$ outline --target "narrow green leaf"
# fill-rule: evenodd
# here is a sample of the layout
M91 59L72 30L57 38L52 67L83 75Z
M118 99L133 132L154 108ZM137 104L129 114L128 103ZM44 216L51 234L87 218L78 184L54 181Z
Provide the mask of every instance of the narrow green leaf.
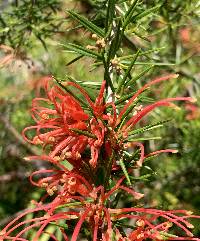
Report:
M60 205L56 207L56 209L68 207L81 206L82 204L83 203L76 201L78 202L65 203L67 204ZM90 199L92 200L87 200L87 202L91 202L94 200Z
M67 79L68 79L72 82L76 83L76 84L81 86L82 88L89 87L88 85L87 87L87 84L88 82L79 81L73 78L72 76L66 75ZM89 96L92 101L95 102L96 98L95 94L93 93L92 92L90 88L90 93L88 93ZM95 85L94 83L93 85Z
M61 88L63 89L76 99L86 108L88 108L88 105L87 104L84 100L80 98L71 91L68 87L63 85L62 80L60 80L57 78L53 76L53 77Z
M135 0L131 5L127 12L126 13L124 19L123 25L123 29L125 29L128 24L130 23L131 19L136 7L139 0Z
M74 44L70 43L66 44L60 44L64 47L70 51L74 52L80 55L91 57L97 59L95 58L99 58L100 60L101 56L101 55L84 47Z
M48 241L50 238L50 234L53 234L55 232L56 228L57 227L53 225L49 225L45 230L41 236L40 237L40 241Z
M96 90L96 86L100 87L102 83L94 81L76 81L76 82L81 84L85 86L88 86L86 85L93 87L95 86L95 90Z
M158 63L154 62L135 62L135 65L148 65L163 66L174 66L177 64L171 63L162 63L156 62ZM131 61L123 61L120 63L124 64L128 64L129 66L130 62Z
M111 23L105 33L105 37L103 38L108 39L109 39L109 37L113 29L113 25Z
M100 66L104 64L101 62L96 62L90 65L93 67L90 71L90 72L96 70L96 68L100 67Z
M86 18L82 16L71 10L67 12L76 20L80 23L86 28L93 33L94 33L101 37L104 37L104 31L93 23Z
M86 136L90 138L97 139L97 137L93 134L87 131L82 130L74 128L70 128L70 130L71 130L78 134Z
M151 31L151 36L157 35L165 31L166 30L168 30L168 25L159 29L157 29L152 32Z
M77 85L78 81L79 80L77 80L73 77L69 75L66 74L66 78L72 82L76 83Z
M122 195L122 191L120 190L119 190L116 195L114 200L112 202L112 208L116 208L119 202Z
M130 7L129 8L125 15L125 20L130 14L131 16L131 14L135 8L137 4L138 1L136 0L134 0Z
M121 227L120 228L122 227L127 229L128 228L132 229L133 227L133 225L129 225L125 223L119 222L119 221L115 223L116 228L117 227ZM115 241L118 239L115 239L111 241Z
M167 47L162 47L158 48L154 48L150 50L145 51L141 52L140 50L139 56L141 56L146 55L150 53L154 53L162 50L166 48ZM117 58L120 60L126 60L132 58L134 58L135 54L130 54L132 55L127 55L120 57Z
M84 55L81 55L73 59L66 64L66 66L68 66L72 64L82 58Z
M132 180L136 180L134 181L139 180L148 180L148 178L149 178L153 175L151 174L147 174L137 177L131 176L130 179Z
M82 25L80 24L74 27L70 28L69 28L65 30L67 32L65 33L72 32L81 28L82 28Z
M61 161L60 163L64 166L70 171L74 168L72 164L65 159L66 160Z
M136 82L136 80L140 79L140 78L146 74L147 72L153 68L155 67L153 66L151 66L147 68L140 73L136 76L126 82L125 86L131 85Z
M138 32L134 30L132 30L132 34L133 33L138 37L148 42L151 42L149 39L143 36Z
M115 104L116 106L131 98L134 94L136 92L132 92L134 93L131 93L127 95L122 96L120 99L115 102Z
M161 7L160 3L159 5L153 7L149 9L147 9L147 10L140 13L133 17L132 17L131 21L134 22L136 22L138 20L142 19L142 18L147 16L148 15L152 13L156 13L154 12L156 11Z
M106 18L106 33L108 30L110 25L112 25L113 20L115 12L115 6L116 0L108 0L108 4Z
M117 91L117 93L120 93L121 91L122 86L125 85L126 80L130 74L131 71L133 67L140 52L140 50L138 50L133 59L128 67L128 69L126 71L124 76L119 83Z
M119 125L118 124L117 129L121 129L125 122L127 118L127 116L124 116L124 117L121 121Z
M148 170L153 171L151 172L155 173L153 169L151 167L144 165L146 166L142 166Z
M167 119L169 120L160 121L156 123L149 125L145 126L145 127L134 130L129 132L129 137L131 136L140 134L153 129L158 128L164 126L162 125L168 122L172 120L171 119Z
M107 84L111 89L113 93L115 93L115 89L113 85L112 81L110 77L109 70L109 66L108 66L104 56L103 54L103 63L105 71L104 74L104 79L106 80Z
M126 154L127 159L129 162L129 166L132 166L133 162L135 166L135 164L136 158L137 160L140 155L140 149L136 149L133 154L132 152L130 155L130 152L128 156L127 152L124 151L125 156Z
M50 222L50 224L64 229L64 230L68 229L68 225L66 224L58 224L55 222Z
M127 180L129 185L131 185L131 182L127 171L124 163L122 159L122 157L119 162L120 165L125 176Z
M155 159L156 156L154 155L147 157L144 159L144 163L152 160Z
M129 142L145 141L150 140L158 140L163 139L159 136L154 136L156 137L151 137L137 138L132 139L132 138L126 140Z
M125 118L127 118L127 117L133 109L137 104L138 102L137 103L138 99L137 101L133 102L127 109L123 116L122 116L120 124L121 123L122 123Z
M150 89L145 89L147 90L144 90L141 94L137 99L137 103L139 103L141 101L150 103L154 102L154 99L151 98L146 96L142 96L142 93L143 93L149 90ZM125 101L130 99L136 92L130 92L132 93L122 96L119 100L118 99L115 103L116 106L124 102Z
M164 232L164 231L160 231L161 236L163 239L167 240L168 238L173 238L174 240L179 237L177 235L169 234L170 233ZM175 238L175 239L174 238Z
M109 61L114 58L120 46L121 40L122 35L123 35L121 27L121 21L119 21L117 25L116 35L113 39L110 46L108 54L107 63L111 62Z

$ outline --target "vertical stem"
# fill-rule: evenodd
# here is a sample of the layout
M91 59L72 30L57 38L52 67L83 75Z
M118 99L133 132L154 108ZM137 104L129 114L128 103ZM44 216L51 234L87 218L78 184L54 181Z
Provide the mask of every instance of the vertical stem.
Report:
M113 159L114 155L114 151L112 151L112 153L108 161L108 164L106 168L105 182L104 185L105 190L106 190L109 184L109 181L112 169Z
M106 93L108 90L109 85L111 89L114 94L115 90L111 79L109 73L109 67L106 62L104 55L103 56L103 62L105 71L104 74L104 79L105 79L107 84L106 85Z

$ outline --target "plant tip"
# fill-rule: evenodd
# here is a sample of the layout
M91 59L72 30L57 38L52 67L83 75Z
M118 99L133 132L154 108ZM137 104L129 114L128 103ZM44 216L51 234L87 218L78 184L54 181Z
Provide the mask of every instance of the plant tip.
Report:
M193 103L197 102L197 99L195 98L191 98L191 102Z
M173 78L178 78L179 76L179 74L174 74Z
M1 232L0 230L0 236L2 236L6 234L6 231L2 230ZM1 239L0 238L0 240L1 240Z
M187 226L188 228L193 229L195 227L190 223L188 223Z
M188 215L192 215L194 213L191 211L186 211L187 216Z
M23 159L26 161L30 161L30 157L24 157Z

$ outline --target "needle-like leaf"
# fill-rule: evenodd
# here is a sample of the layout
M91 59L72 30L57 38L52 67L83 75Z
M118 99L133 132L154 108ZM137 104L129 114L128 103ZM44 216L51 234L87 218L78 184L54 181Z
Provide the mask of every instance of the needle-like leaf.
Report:
M76 20L80 23L87 29L93 33L94 33L101 37L104 37L104 31L93 23L86 18L82 16L71 10L67 12Z

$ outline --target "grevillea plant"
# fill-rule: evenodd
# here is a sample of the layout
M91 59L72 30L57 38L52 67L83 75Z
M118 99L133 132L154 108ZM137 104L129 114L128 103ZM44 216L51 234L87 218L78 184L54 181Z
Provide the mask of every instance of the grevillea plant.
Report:
M129 139L137 132L143 132L145 128L135 129L136 124L146 115L154 109L161 106L176 107L172 102L177 101L183 101L194 102L192 98L186 97L167 98L136 109L138 97L145 89L162 81L166 81L177 76L172 74L150 81L135 93L123 107L119 109L113 101L105 102L105 91L106 81L103 81L98 96L94 103L83 88L72 82L67 82L65 86L72 86L82 93L86 102L85 107L70 93L56 85L51 86L50 80L45 84L46 98L34 98L32 106L32 115L37 125L24 128L23 137L29 142L35 145L43 145L44 155L27 157L26 160L35 160L39 159L53 164L53 168L35 171L30 178L32 184L45 189L47 193L39 203L35 202L35 208L26 212L11 222L1 231L2 240L25 240L24 233L35 227L39 227L33 240L39 240L41 234L46 232L45 230L48 224L53 223L57 224L63 234L64 240L69 240L68 233L62 226L63 221L73 230L71 240L78 240L83 226L87 228L92 240L144 240L148 238L154 240L200 240L196 238L192 238L192 234L189 229L193 227L187 219L198 217L185 210L173 210L167 211L135 206L126 208L118 206L120 199L130 195L136 202L145 196L135 190L131 182L131 176L134 169L141 167L146 158L165 152L176 152L176 150L159 150L146 155L143 144ZM173 225L180 227L185 233L186 237L179 237L168 232ZM22 221L20 220L30 212L44 214L28 220ZM33 139L28 139L26 132L34 128L35 132ZM130 117L126 113L132 103L135 111ZM71 165L71 169L67 168L63 163L67 160ZM15 236L11 235L16 229L20 230ZM46 203L48 196L52 196L51 200ZM54 234L49 234L56 241ZM38 176L37 181L34 179ZM133 224L129 225L132 220Z
M41 240L44 234L48 234L51 240L70 240L74 241L83 239L97 241L116 241L171 240L200 240L194 237L191 231L193 227L189 220L199 217L186 210L161 210L149 207L143 200L144 195L135 183L138 177L133 174L143 166L144 161L162 153L177 153L174 149L157 150L153 152L146 153L143 143L138 141L135 136L162 125L165 121L147 125L141 127L141 122L155 109L159 107L178 108L174 102L195 102L192 97L177 97L162 99L144 105L140 105L145 98L144 93L153 87L178 77L176 74L167 74L149 81L133 93L132 86L133 82L147 71L146 69L135 78L131 76L131 71L138 56L144 53L139 51L133 55L121 58L122 52L120 48L123 44L128 26L143 17L153 12L155 8L142 13L137 13L137 2L122 4L111 0L106 7L104 28L101 28L75 12L70 12L71 16L93 33L92 38L96 40L96 44L87 46L87 48L73 44L68 44L66 48L80 55L73 62L85 56L94 57L98 65L104 64L104 79L100 85L100 89L95 91L97 98L94 97L71 77L71 81L61 81L54 78L47 78L44 87L45 96L33 99L31 111L35 125L25 128L22 135L26 141L34 145L41 145L43 152L40 156L34 156L26 157L26 160L40 160L48 163L49 168L38 170L32 173L30 180L33 185L44 189L45 194L39 202L33 200L34 208L26 211L5 226L0 234L0 240L24 241L29 240ZM57 238L57 231L50 232L48 226L55 225L60 232ZM120 61L124 59L132 60L125 65ZM127 207L125 200L130 200ZM30 230L34 230L32 237Z

